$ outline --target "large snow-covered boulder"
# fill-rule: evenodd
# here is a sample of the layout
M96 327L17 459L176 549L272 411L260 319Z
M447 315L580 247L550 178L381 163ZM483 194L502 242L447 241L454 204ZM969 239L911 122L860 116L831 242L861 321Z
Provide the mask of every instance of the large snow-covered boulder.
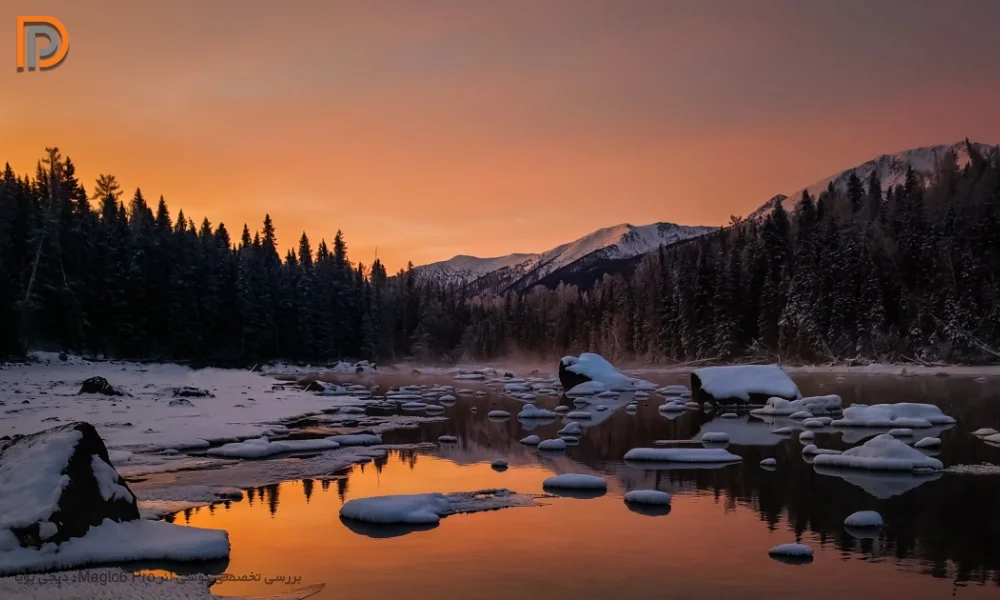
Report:
M695 400L702 403L729 404L763 404L773 397L794 400L802 397L796 385L786 373L777 365L740 365L736 366L707 367L694 370L691 375L691 389Z
M83 536L91 527L100 525L107 519L116 522L138 520L140 516L134 495L112 465L103 441L90 423L77 422L0 442L0 537L14 535L22 547L38 547L44 543L60 543L69 539Z
M565 356L560 361L558 374L562 388L568 392L574 390L582 395L586 393L597 393L603 391L633 391L637 389L656 388L651 383L630 377L620 372L609 362L600 355L592 353L582 353L579 357ZM589 382L594 382L601 385L585 391L580 386Z

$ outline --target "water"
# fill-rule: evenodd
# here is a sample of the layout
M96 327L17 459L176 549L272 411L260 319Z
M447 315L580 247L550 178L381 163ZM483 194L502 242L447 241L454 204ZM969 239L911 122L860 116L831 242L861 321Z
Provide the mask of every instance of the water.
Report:
M656 411L662 399L653 395L634 416L620 410L595 413L596 423L565 454L543 455L517 441L529 433L517 419L496 423L486 418L488 410L501 407L516 415L523 403L493 394L487 398L463 397L446 411L449 421L387 435L387 442L435 441L443 433L457 436L460 443L426 451L393 451L385 458L316 480L293 481L248 491L246 501L178 514L175 522L229 530L233 548L227 571L229 575L261 574L261 582L224 581L212 588L217 595L275 594L295 587L263 581L283 575L304 585L326 584L316 598L652 598L656 597L799 598L877 597L892 594L915 598L1000 597L1000 477L945 474L931 478L820 475L803 459L798 439L775 439L770 426L742 418L733 423L699 412L685 412L671 419ZM1000 463L1000 450L968 434L979 427L1000 427L1000 395L995 384L977 383L967 378L904 378L884 376L796 377L804 395L839 393L847 404L910 401L935 403L959 421L953 428L933 430L944 441L939 457L946 465ZM377 495L506 488L525 493L542 493L542 481L557 471L602 474L609 482L608 494L594 499L544 498L537 507L447 517L435 528L411 532L356 530L343 524L337 512L345 500ZM658 470L623 463L621 457L631 447L652 445L659 440L689 440L703 428L727 427L734 442L728 448L745 459L741 464L715 469ZM630 510L621 499L625 490L642 488L660 489L674 494L670 514L650 517ZM863 508L880 511L887 524L877 539L856 539L842 528L845 516ZM769 547L794 540L811 545L816 553L811 565L788 565L767 557ZM847 448L839 433L817 433L820 447ZM561 422L535 427L529 432L553 438ZM778 471L766 472L757 465L766 456L778 459ZM511 468L499 474L489 464L495 457L508 459ZM536 406L551 408L568 400L540 397ZM683 382L680 378L651 378L659 384Z

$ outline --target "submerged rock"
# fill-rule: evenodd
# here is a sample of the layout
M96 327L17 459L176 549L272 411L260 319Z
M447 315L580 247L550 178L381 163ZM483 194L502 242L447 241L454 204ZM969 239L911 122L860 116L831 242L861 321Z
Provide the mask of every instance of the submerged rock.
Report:
M22 547L38 548L45 543L58 543L85 535L90 528L101 524L107 519L117 522L138 520L140 516L134 495L112 465L104 442L90 423L76 422L0 442L0 531L10 531Z

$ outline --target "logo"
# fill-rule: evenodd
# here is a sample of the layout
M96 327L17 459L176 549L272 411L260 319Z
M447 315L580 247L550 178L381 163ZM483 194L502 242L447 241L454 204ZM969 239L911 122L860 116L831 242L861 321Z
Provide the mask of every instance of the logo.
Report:
M69 46L69 37L65 26L56 18L49 16L18 16L16 37L17 47L17 71L48 70L59 65L67 57ZM38 47L39 38L47 39L47 45L42 48Z

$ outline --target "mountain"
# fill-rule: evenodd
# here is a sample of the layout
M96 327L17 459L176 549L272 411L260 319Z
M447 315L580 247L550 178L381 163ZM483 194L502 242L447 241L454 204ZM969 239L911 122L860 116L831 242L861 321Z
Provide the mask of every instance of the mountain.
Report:
M470 285L478 289L500 292L510 290L522 291L544 280L545 285L557 284L563 275L568 277L604 262L628 259L650 252L664 245L669 245L714 231L716 227L684 226L668 223L656 223L643 226L623 224L597 230L576 240L537 254L515 254L492 258L482 258L460 255L448 260L417 267L418 276L447 284Z
M840 191L846 190L848 178L855 172L865 184L872 172L877 171L884 190L890 187L903 184L908 167L912 167L925 184L928 184L942 158L950 151L955 153L959 169L969 163L968 148L965 141L949 145L939 145L915 148L892 154L882 155L858 166L833 175L788 195L779 194L773 197L748 216L749 219L761 218L770 212L780 202L786 211L794 211L801 199L802 191L808 191L814 199L832 183ZM972 146L978 150L982 155L987 156L994 150L994 146L973 142Z

